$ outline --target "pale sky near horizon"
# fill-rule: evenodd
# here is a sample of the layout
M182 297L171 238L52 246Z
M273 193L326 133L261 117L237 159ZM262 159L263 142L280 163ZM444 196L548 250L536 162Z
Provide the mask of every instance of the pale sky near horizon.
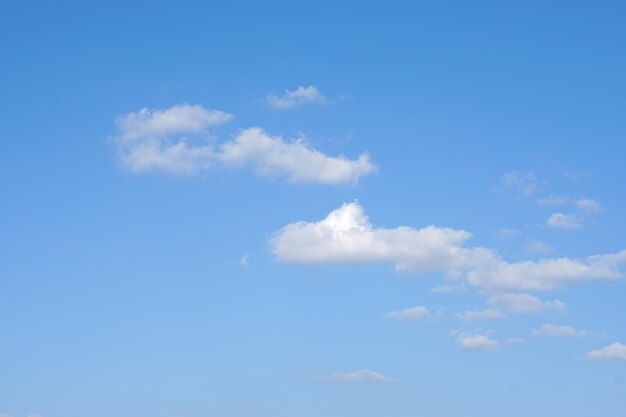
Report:
M626 5L620 2L314 2L107 2L98 4L63 1L0 4L0 141L0 417L283 417L508 416L623 417L626 413L626 44Z

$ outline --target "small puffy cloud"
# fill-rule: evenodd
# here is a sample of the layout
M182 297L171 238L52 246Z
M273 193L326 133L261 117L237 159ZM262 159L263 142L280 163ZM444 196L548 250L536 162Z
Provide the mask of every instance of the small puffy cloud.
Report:
M587 353L587 360L626 360L626 345L617 342L613 344L597 350L593 350Z
M355 202L345 204L317 222L302 221L286 225L275 233L270 241L271 250L279 261L308 264L353 263L392 263L398 270L415 272L440 271L449 276L456 276L473 286L498 292L542 290L552 290L578 281L621 279L624 275L619 266L626 263L626 250L613 254L591 256L585 259L553 258L532 261L506 262L493 250L482 247L466 247L465 243L471 236L470 232L445 227L427 226L420 229L404 226L393 228L374 228L359 203Z
M401 310L397 310L387 313L386 317L393 319L415 321L423 319L428 315L428 308L421 306L417 306Z
M517 345L525 343L525 340L522 338L516 337L512 337L514 338L510 338L506 339L506 344L511 345Z
M458 313L454 316L458 319L464 321L489 320L501 319L505 316L499 311L492 308L481 310L471 310Z
M439 286L432 288L431 288L429 292L434 293L449 293L456 292L465 291L466 287L462 284L445 284L440 286Z
M542 337L582 337L587 335L587 332L578 330L571 326L565 325L544 324L541 328L532 331L533 336Z
M249 266L250 262L249 255L245 254L247 255L243 255L240 260L239 263L242 268L246 268Z
M535 193L539 188L539 183L534 173L530 171L525 172L514 171L503 174L500 180L500 185L505 188L511 189L525 196L528 196Z
M559 312L566 309L566 304L558 300L546 301L541 300L539 297L524 293L504 293L502 294L493 295L489 300L489 304L513 313L527 315L538 314L545 311L550 311Z
M602 209L600 205L597 201L590 199L580 199L575 202L577 208L582 212L587 213L597 213L601 211Z
M570 230L577 229L582 227L582 221L579 217L574 215L557 212L552 214L547 220L546 223L550 228L559 229Z
M323 104L328 102L328 99L314 86L311 85L306 87L302 86L299 87L295 90L291 91L287 90L280 96L268 94L266 101L270 106L276 109L286 109L300 106L308 103L317 104Z
M271 136L259 128L250 128L242 130L230 141L217 145L209 143L207 129L231 120L233 115L216 110L208 110L198 105L176 105L166 110L145 109L118 117L116 123L120 132L112 138L118 149L118 157L123 166L133 172L160 171L172 174L193 175L215 168L250 166L256 174L264 176L282 176L294 183L355 184L362 177L373 173L378 169L364 152L355 159L349 159L343 156L329 156L313 148L302 141L285 141L281 136Z
M500 343L496 340L490 337L490 331L482 334L478 333L462 332L457 335L456 341L458 345L465 349L471 350L486 351L497 351L500 347Z
M394 381L394 379L368 369L363 370L347 372L340 372L325 376L321 375L316 376L312 377L312 379L324 381L349 382L390 382Z

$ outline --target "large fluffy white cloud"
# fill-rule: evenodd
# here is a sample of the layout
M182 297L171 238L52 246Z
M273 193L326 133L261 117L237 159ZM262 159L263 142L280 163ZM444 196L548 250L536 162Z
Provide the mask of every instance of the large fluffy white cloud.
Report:
M275 233L270 242L271 249L279 261L311 264L385 262L393 264L398 270L415 271L441 271L452 277L460 276L471 285L499 293L517 291L552 290L579 281L620 279L625 275L619 266L626 263L626 250L613 254L591 256L584 259L562 258L553 258L536 261L507 262L500 257L495 250L481 247L466 247L466 243L471 236L470 232L445 227L427 226L419 229L403 226L391 229L373 227L360 204L355 202L345 204L317 222L301 221L287 225ZM527 294L522 301L532 301Z
M271 176L282 176L295 183L354 184L363 176L373 173L378 169L364 152L356 160L341 156L329 156L313 148L303 141L286 141L282 137L269 135L260 128L250 128L242 130L230 141L217 145L211 142L208 128L231 121L233 115L220 111L206 109L201 106L184 104L161 110L144 109L118 117L116 121L119 132L113 139L118 148L119 159L123 166L134 172L151 171L161 171L174 174L196 174L215 167L227 167L250 166L258 175Z

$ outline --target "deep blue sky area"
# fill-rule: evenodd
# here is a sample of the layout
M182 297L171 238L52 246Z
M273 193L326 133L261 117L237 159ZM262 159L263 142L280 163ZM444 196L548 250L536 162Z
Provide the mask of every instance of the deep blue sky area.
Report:
M510 416L623 417L626 413L626 29L626 3L617 1L319 2L4 1L0 9L0 417L392 417L401 416L460 417Z

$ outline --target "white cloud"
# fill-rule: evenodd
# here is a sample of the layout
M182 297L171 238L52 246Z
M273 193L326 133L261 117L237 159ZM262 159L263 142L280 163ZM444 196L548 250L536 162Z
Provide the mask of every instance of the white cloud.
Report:
M458 334L456 340L458 345L465 349L471 350L490 351L494 351L500 349L500 343L496 340L490 337L490 332L482 334L476 333L469 333L463 332Z
M363 370L347 372L340 372L336 373L326 376L315 376L311 378L313 379L326 381L349 382L390 382L394 381L394 379L373 371L366 369Z
M613 344L597 350L593 350L587 353L587 360L626 360L626 345L617 342Z
M397 310L389 312L386 316L389 318L396 319L414 321L424 319L428 314L428 308L421 306L417 306L415 307L409 308L402 310Z
M280 137L273 137L268 135L259 128L251 128L243 131L232 141L223 144L215 158L228 165L237 166L251 164L259 175L284 175L293 183L324 183L328 184L357 183L360 177L373 173L378 169L371 163L367 154L362 154L355 160L350 160L342 156L336 157L330 157L310 147L302 141L286 142Z
M578 281L618 279L624 277L619 265L626 263L626 250L615 254L591 256L585 259L557 258L509 263L500 258L496 251L481 247L468 248L463 245L472 236L468 231L429 226L419 229L403 226L391 229L373 227L359 204L354 202L345 204L318 222L300 222L289 224L276 232L270 242L271 249L279 261L309 264L386 262L393 264L399 270L418 272L423 271L440 271L452 276L458 275L471 285L493 291L513 291L552 290Z
M247 254L242 256L239 263L242 268L246 268L249 266L250 262L249 255L248 256Z
M514 190L525 196L528 196L536 192L539 188L539 183L534 173L530 171L524 172L512 171L502 175L500 182L501 186Z
M566 304L558 300L554 300L546 302L535 296L524 293L506 293L494 295L489 299L489 304L514 313L528 315L541 313L547 310L558 312L562 311L566 309Z
M525 343L525 340L522 338L516 337L512 337L514 338L508 338L506 341L507 344L512 345L517 345Z
M464 291L467 288L462 284L447 284L439 286L430 289L431 294L432 293L447 293Z
M590 199L580 199L576 202L576 206L581 212L588 213L597 213L601 211L602 209L600 205L597 201Z
M533 330L532 335L539 337L582 337L587 335L587 332L578 330L571 326L565 325L544 324L540 329Z
M553 214L547 219L546 223L550 228L570 230L577 229L582 227L582 219L574 215L566 214L558 212Z
M280 96L272 95L268 95L266 99L267 103L272 107L278 109L284 109L296 107L309 103L323 104L329 101L315 86L311 85L307 87L301 86L292 91L287 90Z
M471 310L463 312L457 313L455 317L463 321L488 320L500 319L505 316L498 310L491 308L482 310Z
M199 105L179 104L164 110L144 108L137 112L133 112L117 117L115 122L120 132L118 139L126 142L130 142L150 138L163 138L171 135L188 134L203 132L209 127L223 124L233 119L234 115L217 110L209 110Z
M200 106L184 104L164 110L143 109L138 112L120 116L115 120L120 132L113 139L118 148L119 160L123 166L133 172L158 171L174 174L193 175L218 167L250 166L257 175L270 176L282 176L294 183L355 184L363 176L373 173L378 169L364 152L355 160L340 156L333 157L316 150L302 141L285 141L281 136L271 136L258 127L241 130L232 140L215 146L208 141L208 128L231 120L233 115L215 110L207 110ZM194 140L182 135L193 135Z

